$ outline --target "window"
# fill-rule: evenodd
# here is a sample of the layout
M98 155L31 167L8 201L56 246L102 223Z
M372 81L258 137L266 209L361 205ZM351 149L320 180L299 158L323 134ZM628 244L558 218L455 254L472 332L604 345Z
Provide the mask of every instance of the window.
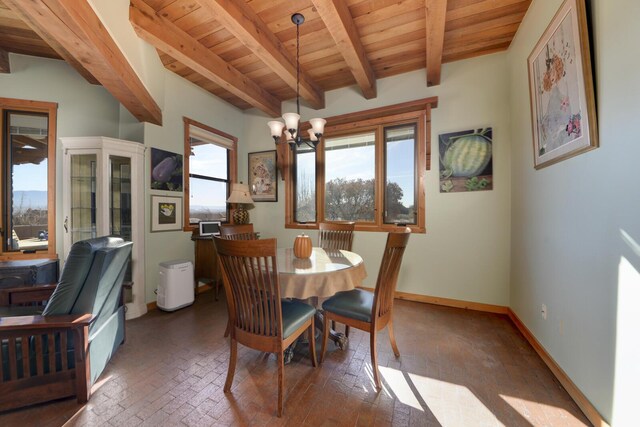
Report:
M232 183L236 182L237 172L236 150L237 138L184 117L185 135L185 173L188 178L188 182L185 186L185 228L190 230L201 221L216 220L226 222L228 218L227 200Z
M315 151L309 148L301 147L289 155L291 165L288 182L287 228L315 228L321 221L355 221L357 231L388 231L401 226L409 226L416 232L425 232L424 203L424 173L428 166L428 133L431 107L435 105L436 98L429 99L327 119L324 138Z
M0 120L2 131L2 148L0 156L3 172L0 178L2 201L0 205L2 245L0 247L0 258L39 258L55 256L55 141L57 104L51 103L0 98Z

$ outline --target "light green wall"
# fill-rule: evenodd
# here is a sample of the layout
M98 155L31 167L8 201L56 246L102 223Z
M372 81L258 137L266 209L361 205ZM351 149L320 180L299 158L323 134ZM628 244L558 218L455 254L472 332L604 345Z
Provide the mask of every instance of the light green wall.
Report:
M177 153L184 153L184 133L183 116L190 118L239 138L242 145L244 124L242 111L221 100L173 73L165 70L164 81L165 107L163 111L163 126L144 123L144 142L148 149L145 154L145 189L147 196L145 201L146 221L145 248L146 270L146 292L147 302L156 300L154 292L158 283L158 263L178 259L194 260L194 247L190 232L176 231L150 233L150 204L151 194L183 197L182 193L164 191L150 190L150 146Z
M638 54L640 3L636 0L592 1L592 16L594 25L595 67L600 148L537 171L533 169L531 124L527 70L527 57L559 6L561 0L536 0L532 4L508 53L512 144L511 174L512 178L512 261L510 306L572 380L607 420L622 426L637 424L636 395L635 390L640 379L638 333L640 322L637 308L640 292L640 205L636 173L639 169L640 145L636 125L640 111L640 58ZM543 321L540 312L542 303L548 306L548 319Z
M82 136L98 136L118 137L119 103L101 86L90 84L71 67L63 61L15 54L10 54L11 74L0 74L0 97L42 101L58 103L57 118L57 137ZM56 179L58 183L56 190L56 212L62 212L62 149L57 145L56 156ZM63 236L63 221L60 217L56 222L56 236ZM56 252L62 254L62 237L56 240Z
M508 91L505 54L497 54L444 65L442 85L427 89L424 70L378 80L378 97L367 102L355 87L326 92L326 109L318 111L303 108L301 112L303 120L318 116L327 117L433 96L439 96L439 107L432 111L432 169L425 174L427 234L415 234L411 237L399 279L398 290L418 294L507 306L509 298L509 287L510 170L509 166L510 146L508 115ZM440 194L438 184L438 149L437 138L439 133L477 128L493 125L494 145L494 190L474 193ZM300 231L284 229L284 182L279 180L278 203L257 203L250 213L252 221L263 237L276 237L282 240L281 245L291 245L294 237ZM248 152L275 149L266 124L269 119L258 111L246 112L246 139L240 148L239 169L241 179L247 181L247 168L246 161ZM365 285L374 286L387 234L376 232L357 232L354 241L354 250L363 256L368 274ZM285 103L282 111L295 111L295 103ZM317 234L314 230L311 234L315 240Z

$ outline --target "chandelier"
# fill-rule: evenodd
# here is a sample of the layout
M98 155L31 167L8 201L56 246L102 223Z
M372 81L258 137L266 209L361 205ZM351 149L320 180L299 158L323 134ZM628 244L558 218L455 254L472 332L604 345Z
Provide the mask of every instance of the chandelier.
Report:
M286 141L292 150L300 146L304 143L314 150L322 137L326 120L319 118L310 119L309 122L312 128L308 130L309 138L301 137L299 128L300 116L299 81L300 77L299 48L299 34L300 26L304 21L304 17L301 13L296 13L291 16L292 21L296 26L296 62L297 66L296 83L296 101L297 113L284 113L282 116L284 123L280 121L271 121L267 123L271 131L271 135L274 139L276 146L279 142L284 129Z

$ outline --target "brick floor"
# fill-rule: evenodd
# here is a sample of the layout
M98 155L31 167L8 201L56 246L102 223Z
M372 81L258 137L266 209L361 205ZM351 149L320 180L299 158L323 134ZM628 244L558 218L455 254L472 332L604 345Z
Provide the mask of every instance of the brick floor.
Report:
M588 421L534 351L505 316L396 300L395 329L401 358L395 359L385 330L379 333L378 349L384 389L377 393L373 387L370 362L368 334L353 329L347 350L342 351L330 343L324 365L313 369L305 346L299 347L291 364L285 366L285 402L283 418L276 418L277 388L277 370L275 357L239 346L239 357L232 392L225 395L222 390L228 363L228 341L223 336L226 323L226 307L223 300L215 302L211 292L199 295L194 305L173 313L153 311L140 318L127 322L127 342L120 348L95 386L90 403L81 406L72 398L0 414L0 426L225 426L229 425L284 426L559 426L588 425Z

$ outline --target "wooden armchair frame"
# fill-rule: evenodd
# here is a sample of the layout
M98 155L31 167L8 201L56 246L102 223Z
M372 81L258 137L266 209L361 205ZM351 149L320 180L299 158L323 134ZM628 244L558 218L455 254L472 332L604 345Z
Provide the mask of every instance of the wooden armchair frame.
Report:
M89 314L78 315L42 316L21 316L0 318L0 359L4 358L3 352L8 352L8 368L0 362L0 411L1 411L76 395L78 403L87 403L91 390L89 370L90 364L88 349L88 329L93 317ZM68 335L69 331L74 342L74 366L71 368L67 355ZM56 360L56 341L59 342L60 366Z

